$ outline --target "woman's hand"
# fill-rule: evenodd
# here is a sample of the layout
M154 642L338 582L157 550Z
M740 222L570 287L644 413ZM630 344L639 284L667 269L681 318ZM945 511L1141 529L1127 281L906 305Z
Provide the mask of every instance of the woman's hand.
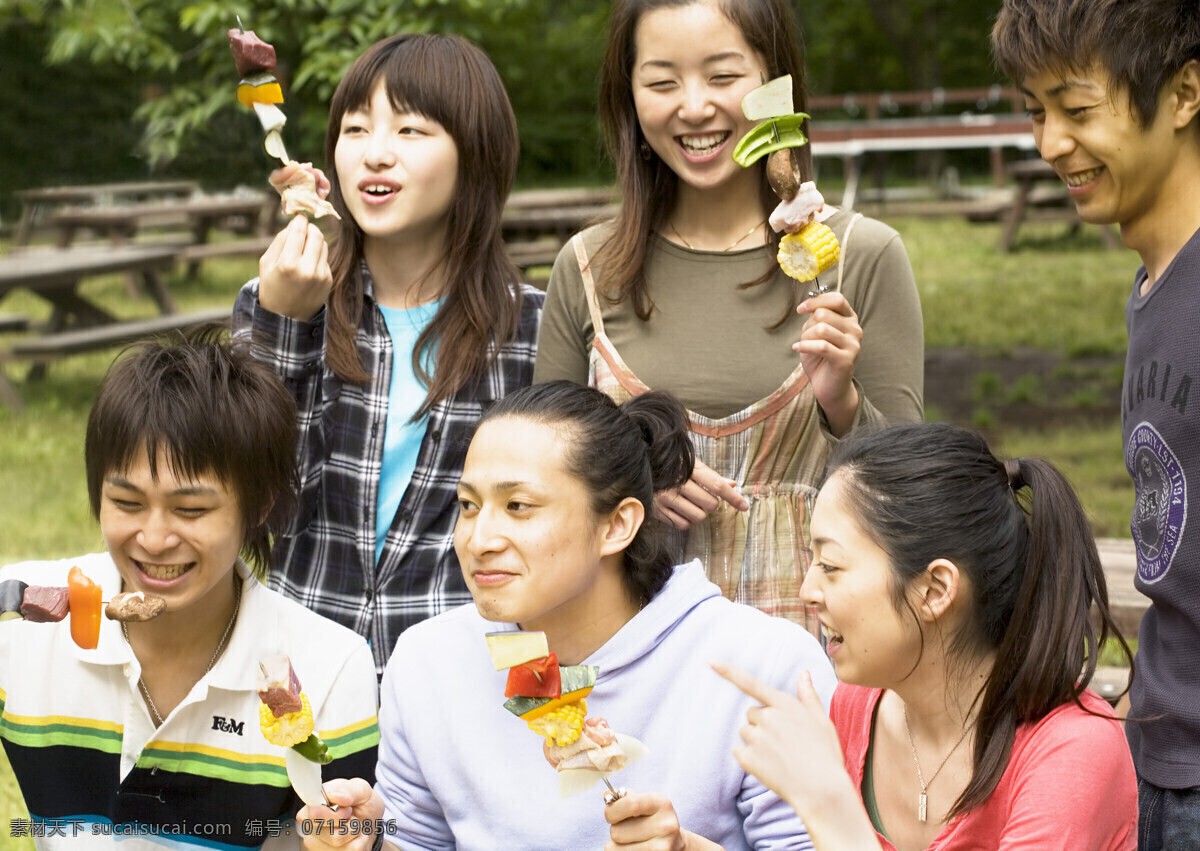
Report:
M300 213L277 235L260 259L259 303L265 308L275 313L303 321L311 320L324 306L333 286L332 274L328 261L328 245L321 231Z
M824 412L834 435L841 436L850 430L859 404L858 392L852 381L856 362L861 351L862 329L856 314L843 294L836 292L826 292L806 298L797 308L798 314L811 314L802 329L801 339L791 347L800 355L801 363L813 389L816 400Z
M320 851L331 848L340 848L349 851L364 851L373 847L380 831L374 828L382 826L384 807L383 797L362 778L331 780L323 784L327 797L339 808L335 811L323 806L306 806L301 808L296 817L297 824L302 825L307 821L311 831L302 835L303 847L309 851ZM348 824L349 819L359 826L359 831L351 833ZM370 834L360 829L365 823L373 826Z
M835 728L814 688L808 671L800 673L796 697L769 686L751 675L723 662L711 662L715 671L761 704L747 710L747 723L739 731L744 744L733 748L733 754L741 766L795 809L805 823L811 837L818 848L844 849L879 848L878 841L855 788L844 766L844 758Z
M669 799L662 795L627 793L620 798L605 807L605 817L610 825L610 841L605 845L606 851L634 847L645 850L682 851L693 849L713 849L721 847L697 835L684 830L680 826L678 817Z
M656 516L678 529L687 530L694 524L701 522L724 501L740 512L749 510L749 502L737 489L736 483L724 478L700 461L696 461L691 478L678 488L655 493L654 508Z

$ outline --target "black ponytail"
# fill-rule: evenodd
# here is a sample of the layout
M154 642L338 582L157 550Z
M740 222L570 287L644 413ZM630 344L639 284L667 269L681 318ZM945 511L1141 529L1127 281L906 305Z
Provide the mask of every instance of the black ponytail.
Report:
M1132 664L1132 654L1111 617L1104 574L1087 518L1071 486L1058 470L1042 459L1024 458L1001 463L977 434L949 424L929 423L894 427L855 435L836 448L827 475L838 473L859 523L888 555L893 572L893 602L900 611L908 584L938 557L953 561L971 582L973 613L948 644L950 661L974 658L981 652L994 652L995 662L980 695L971 780L949 813L951 819L980 805L993 793L1007 765L1018 726L1038 720L1067 701L1083 707L1079 698L1094 673L1101 645L1111 635L1117 639ZM1099 629L1091 618L1095 606Z
M658 491L678 487L688 480L695 462L686 412L681 403L667 392L654 391L632 398L619 407L600 391L565 381L555 381L520 389L498 401L486 412L480 423L503 417L518 417L544 424L563 425L568 446L564 454L567 471L584 485L591 495L592 509L599 515L611 513L626 497L640 500L647 516L624 555L624 581L632 600L641 605L653 598L670 577L674 561L666 540L666 528L653 515L653 495Z

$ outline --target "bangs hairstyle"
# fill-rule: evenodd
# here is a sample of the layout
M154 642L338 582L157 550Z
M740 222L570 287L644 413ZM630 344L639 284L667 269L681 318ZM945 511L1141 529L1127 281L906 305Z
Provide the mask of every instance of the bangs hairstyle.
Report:
M1045 72L1064 75L1084 73L1099 65L1109 74L1109 99L1127 95L1133 116L1143 128L1151 123L1157 114L1159 96L1170 80L1189 60L1200 60L1200 3L1191 0L1005 0L992 30L992 52L998 69L1019 84L1031 74Z
M515 337L520 316L519 275L503 247L501 215L515 178L519 154L517 124L505 88L494 66L483 51L460 36L406 33L380 41L363 53L352 65L332 98L324 150L331 187L329 198L341 216L329 258L334 281L327 323L327 360L332 370L345 380L358 383L369 381L356 350L356 333L362 314L362 283L358 272L363 256L363 233L346 208L335 165L335 153L344 114L366 107L378 83L383 80L390 103L397 112L412 112L439 123L454 141L458 159L457 188L445 222L446 245L443 260L447 283L443 305L414 345L412 366L429 393L412 421L425 416L435 403L451 397L487 368L500 346Z
M644 265L655 234L665 223L676 201L678 178L656 154L644 159L641 153L642 135L633 96L633 67L636 60L636 30L641 17L656 10L686 7L705 0L618 0L613 4L599 90L599 109L606 146L617 172L622 201L615 220L614 234L597 253L596 260L605 264L606 296L612 304L629 300L640 320L648 320L654 308L644 278ZM747 44L765 60L768 79L791 74L795 112L806 112L806 95L802 39L790 4L784 0L716 0L715 5L740 31ZM764 220L779 202L767 181L764 159L751 168L759 169L761 184L760 196ZM810 147L793 148L804 182L814 178ZM776 267L772 262L761 278L742 286L760 284L772 277ZM792 294L776 327L791 316ZM780 237L768 228L768 237L774 246ZM808 121L801 127L808 136Z
M255 359L244 345L224 341L225 330L213 326L187 336L157 340L124 352L107 372L87 421L84 459L92 515L99 519L104 482L107 476L129 470L143 453L157 482L161 459L179 479L192 480L208 474L218 479L236 496L243 521L242 555L260 579L267 573L270 550L269 528L283 528L295 512L299 482L295 464L298 439L296 407L291 395L268 366Z

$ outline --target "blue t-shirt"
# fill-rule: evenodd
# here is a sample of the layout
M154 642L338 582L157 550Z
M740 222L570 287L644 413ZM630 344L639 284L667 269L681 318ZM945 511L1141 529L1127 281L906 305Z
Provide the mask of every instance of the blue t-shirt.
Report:
M381 474L378 488L375 555L377 563L382 553L387 533L415 469L428 417L409 422L425 400L427 390L414 373L412 355L418 337L436 314L443 300L438 300L409 309L392 308L379 305L393 344L393 361ZM425 366L429 370L436 354L436 346L427 351Z

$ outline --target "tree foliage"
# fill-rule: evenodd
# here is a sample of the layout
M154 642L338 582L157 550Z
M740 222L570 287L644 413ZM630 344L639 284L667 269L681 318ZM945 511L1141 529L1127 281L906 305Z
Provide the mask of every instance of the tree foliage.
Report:
M211 185L257 182L270 163L262 148L258 122L233 98L237 80L225 32L238 21L276 47L289 122L285 135L289 151L298 159L319 159L330 96L348 65L372 42L401 31L457 32L479 43L495 61L512 99L522 137L521 181L537 183L612 179L601 150L595 100L609 0L145 0L0 0L0 47L19 46L0 55L0 75L23 80L18 96L4 95L0 116L16 149L42 144L48 130L85 171L99 144L120 147L103 155L128 166L136 154L144 170L199 177ZM843 0L839 3L797 3L806 42L810 92L861 92L986 85L997 80L986 49L993 9L977 0ZM113 127L79 130L79 118L107 106ZM18 160L6 151L0 168L26 176ZM42 101L59 108L63 126L48 127L55 110L37 108ZM5 189L26 185L19 179L5 182ZM47 65L42 73L27 66L34 62Z
M1000 80L991 64L989 38L998 3L987 3L976 0L844 0L838 3L820 4L809 2L798 5L805 36L810 90L822 93L875 92L986 86Z
M405 31L457 32L478 41L483 32L501 22L506 12L526 6L528 0L353 0L142 0L8 0L31 20L43 22L52 33L45 59L52 65L84 61L96 67L121 67L142 81L147 96L133 116L144 124L143 153L155 165L175 160L184 152L214 142L212 130L224 122L242 122L255 131L257 122L233 99L237 78L228 47L227 30L240 22L276 48L278 63L276 74L285 90L289 140L304 150L319 150L326 105L345 69L367 46L390 34Z

